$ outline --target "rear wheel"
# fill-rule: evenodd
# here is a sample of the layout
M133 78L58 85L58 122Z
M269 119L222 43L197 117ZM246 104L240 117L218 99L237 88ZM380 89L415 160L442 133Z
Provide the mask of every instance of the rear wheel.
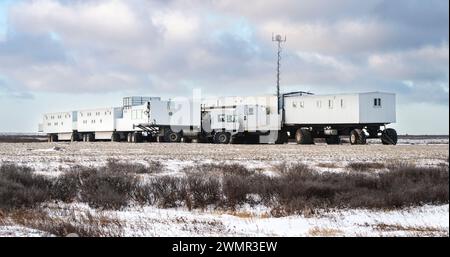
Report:
M58 135L56 134L49 134L48 137L48 142L57 142L58 140Z
M229 144L230 142L231 137L230 133L226 132L219 132L214 135L214 143L219 144Z
M177 142L181 142L181 133L179 132L175 132L170 129L168 129L165 133L164 137L164 141L167 142L173 143Z
M381 136L381 140L384 145L396 145L398 141L398 136L396 130L392 129L393 128L388 128L383 131Z
M310 131L306 129L298 129L296 132L295 137L297 144L313 144L314 142L312 135Z
M366 144L366 136L363 130L361 129L355 129L350 132L350 143L353 145L361 145Z
M94 134L90 133L89 132L86 136L87 140L87 142L94 142L95 141L95 137Z
M326 139L326 143L330 145L333 145L340 144L340 137L338 135L334 135L334 136L327 137Z

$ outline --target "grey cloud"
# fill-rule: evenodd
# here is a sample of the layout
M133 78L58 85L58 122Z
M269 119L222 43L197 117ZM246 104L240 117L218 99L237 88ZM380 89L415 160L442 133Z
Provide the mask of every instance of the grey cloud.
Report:
M444 104L449 100L442 94L448 87L448 1L383 1L379 0L361 1L352 0L336 1L202 1L195 4L191 1L146 1L142 0L122 1L62 1L41 0L37 1L25 1L10 13L10 25L21 37L9 37L0 44L0 54L10 59L0 59L0 72L15 79L21 90L77 93L132 90L151 90L156 93L184 93L194 86L202 87L206 91L233 94L251 94L255 92L271 92L275 83L276 48L271 39L271 32L287 33L288 41L284 47L282 65L282 84L284 88L357 91L368 90L382 90L400 92L407 101L417 101L424 92L430 94L422 101ZM51 40L50 31L60 35L60 41ZM413 86L406 86L403 81L410 81ZM241 25L236 20L244 21Z

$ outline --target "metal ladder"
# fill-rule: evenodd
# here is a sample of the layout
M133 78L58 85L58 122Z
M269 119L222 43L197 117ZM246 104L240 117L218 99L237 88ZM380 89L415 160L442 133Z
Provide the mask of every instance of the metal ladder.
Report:
M159 133L159 127L154 125L155 124L139 124L132 127L137 128L138 128L148 133L152 136L154 137L158 135Z

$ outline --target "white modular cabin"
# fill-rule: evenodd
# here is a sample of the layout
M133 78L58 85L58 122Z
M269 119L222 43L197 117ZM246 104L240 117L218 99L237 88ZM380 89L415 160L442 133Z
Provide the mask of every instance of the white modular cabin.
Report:
M47 134L56 134L59 140L70 140L72 135L72 130L76 129L77 123L77 111L69 111L67 112L63 112L47 113L43 115L42 123L38 126L40 127L40 132L43 132Z
M316 125L327 124L331 125L336 124L387 124L396 122L396 111L395 107L396 103L395 94L378 92L371 92L367 93L342 94L330 95L310 95L284 96L284 102L285 124L289 125L293 124Z
M95 139L111 139L112 132L116 131L116 120L123 117L123 111L122 107L112 107L108 108L104 108L92 109L77 111L78 120L77 125L77 132L82 133L88 132L95 133Z
M246 122L245 130L255 131L256 130L281 130L281 115L278 115L277 95L263 95L261 96L236 96L214 97L206 98L202 100L202 109L206 110L218 108L246 108L246 111L238 112L243 118L249 111L252 113L253 108L265 108L265 111L258 111L257 116L253 114L250 115L250 122ZM266 120L263 123L260 119ZM254 123L254 127L250 125Z
M239 105L234 107L222 108L213 108L206 110L209 115L210 123L210 127L211 131L217 130L219 131L223 130L237 132L250 132L265 131L269 129L270 122L267 107L258 105Z

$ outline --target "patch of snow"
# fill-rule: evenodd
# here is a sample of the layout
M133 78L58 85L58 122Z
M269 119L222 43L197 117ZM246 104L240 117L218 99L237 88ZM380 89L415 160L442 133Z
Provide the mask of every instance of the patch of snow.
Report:
M0 226L0 237L45 237L50 236L50 234L46 232L25 227L17 225L7 225L5 226Z

